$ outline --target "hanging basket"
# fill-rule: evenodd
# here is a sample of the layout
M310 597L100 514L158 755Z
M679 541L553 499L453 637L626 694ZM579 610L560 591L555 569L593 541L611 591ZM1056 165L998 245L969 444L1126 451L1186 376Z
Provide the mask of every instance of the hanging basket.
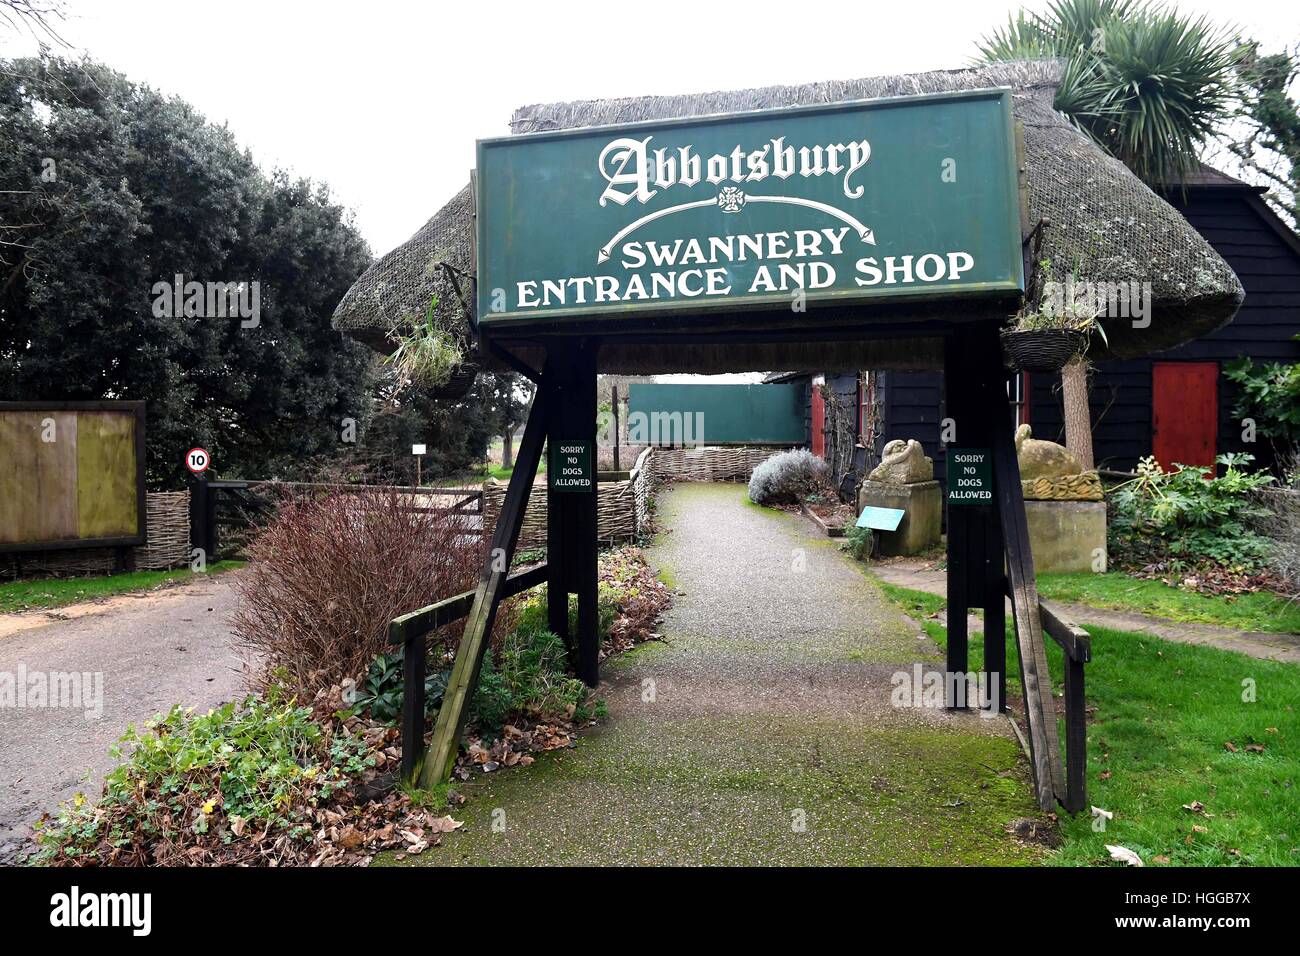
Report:
M1086 351L1088 340L1087 332L1072 329L1054 330L1011 330L1002 332L1002 342L1005 361L1010 367L1029 372L1055 372L1060 370L1074 357Z
M432 399L453 401L462 399L467 395L474 382L479 370L478 365L472 362L463 362L453 373L447 382L429 391L429 395Z

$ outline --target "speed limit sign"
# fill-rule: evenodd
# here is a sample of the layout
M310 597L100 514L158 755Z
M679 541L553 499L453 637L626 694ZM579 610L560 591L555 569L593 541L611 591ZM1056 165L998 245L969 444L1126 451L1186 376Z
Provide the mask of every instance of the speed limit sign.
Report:
M186 456L186 466L193 474L200 474L206 471L210 464L210 457L207 451L200 447L190 449Z

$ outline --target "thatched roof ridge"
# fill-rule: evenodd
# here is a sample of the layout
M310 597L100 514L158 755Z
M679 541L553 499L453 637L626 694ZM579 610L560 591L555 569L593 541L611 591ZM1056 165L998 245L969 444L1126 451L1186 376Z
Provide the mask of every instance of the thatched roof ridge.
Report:
M1042 251L1059 279L1072 272L1081 280L1150 284L1153 302L1149 322L1115 319L1105 322L1108 344L1093 336L1093 357L1130 357L1170 348L1213 331L1230 321L1245 295L1236 276L1202 236L1172 207L1052 108L1063 65L1056 61L1029 61L923 73L696 94L591 100L520 107L511 120L512 132L521 133L905 95L1003 87L1012 89L1014 114L1024 127L1026 184L1031 221L1050 218ZM402 316L421 314L437 281L436 262L468 263L471 222L465 189L409 242L388 254L363 275L335 312L335 326L363 336L386 332ZM688 353L608 344L601 348L601 370L636 374L669 371L721 372L758 368L818 368L827 366L826 348L812 344L694 349ZM843 367L933 368L942 360L939 340L921 338L838 344L835 356Z
M516 110L511 120L512 133L518 134L546 130L587 127L805 105L815 105L885 97L1005 87L1020 91L1040 89L1054 91L1060 82L1063 65L1053 59L992 64L980 67L800 84L703 93L599 99L525 106Z

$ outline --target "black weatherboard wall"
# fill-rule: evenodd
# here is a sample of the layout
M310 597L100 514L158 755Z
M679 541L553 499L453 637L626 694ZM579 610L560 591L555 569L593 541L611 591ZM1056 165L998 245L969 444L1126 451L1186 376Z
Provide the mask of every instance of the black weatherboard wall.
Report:
M1172 350L1141 359L1100 363L1094 370L1091 393L1094 451L1098 467L1131 471L1139 459L1152 454L1152 370L1154 362L1214 362L1219 365L1216 452L1245 451L1255 454L1257 466L1268 464L1269 447L1263 440L1247 447L1241 440L1241 425L1231 414L1237 388L1222 375L1222 365L1244 355L1258 363L1300 361L1300 252L1300 238L1267 206L1258 189L1204 166L1185 187L1169 191L1167 198L1236 271L1246 291L1245 302L1233 322L1220 330ZM883 440L917 438L934 461L941 481L945 473L943 451L938 442L943 405L943 378L940 372L880 372L879 377L885 423ZM1064 442L1064 426L1059 374L1030 374L1028 378L1028 417L1036 438Z
M1300 361L1300 345L1294 338L1300 331L1300 240L1268 206L1257 189L1204 166L1184 190L1171 189L1166 197L1226 260L1240 278L1246 292L1245 302L1234 320L1221 330L1172 350L1137 360L1101 363L1095 370L1091 395L1095 455L1098 466L1131 471L1138 459L1152 454L1152 366L1155 361L1214 361L1221 366L1243 355L1258 363ZM1036 437L1063 441L1063 418L1058 376L1031 375L1030 418ZM1246 451L1256 455L1256 465L1267 462L1268 448L1264 441L1248 446L1241 442L1241 425L1231 414L1236 387L1220 373L1218 384L1218 426L1215 444L1216 452Z
M926 455L934 459L936 475L942 483L945 479L945 455L939 441L943 390L943 375L940 371L912 372L881 371L876 374L876 396L881 406L883 428L866 465L868 469L879 462L884 445L895 439L916 439L922 443ZM855 371L823 372L826 381L847 405L855 405L858 401L859 372ZM809 434L811 434L811 375L807 373L770 373L764 381L799 383L806 389L804 404Z

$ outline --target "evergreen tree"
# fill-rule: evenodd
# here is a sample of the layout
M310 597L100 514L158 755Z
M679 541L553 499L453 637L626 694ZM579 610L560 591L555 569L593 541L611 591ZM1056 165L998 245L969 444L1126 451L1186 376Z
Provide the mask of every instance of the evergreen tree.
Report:
M144 399L147 403L147 473L151 486L178 487L184 477L183 453L194 444L209 448L217 473L253 477L303 477L340 452L345 418L363 425L372 355L330 328L332 308L370 260L369 250L346 213L320 184L262 172L226 129L207 122L190 105L135 84L101 64L47 58L6 61L0 69L0 400ZM172 315L158 307L158 283L173 284L178 274L187 282L258 283L260 307L256 325L233 318Z

